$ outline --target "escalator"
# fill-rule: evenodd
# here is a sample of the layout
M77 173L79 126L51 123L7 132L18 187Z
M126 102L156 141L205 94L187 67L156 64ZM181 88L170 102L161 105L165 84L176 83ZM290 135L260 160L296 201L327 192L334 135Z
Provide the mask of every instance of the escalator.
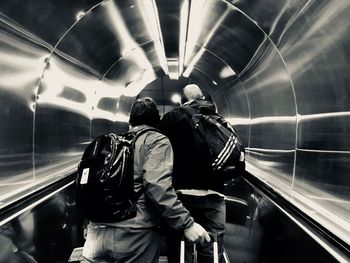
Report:
M229 182L226 186L227 206L227 221L225 239L225 262L244 263L305 262L349 262L350 258L349 247L335 236L312 220L256 178L247 173L242 177ZM81 247L84 241L83 234L83 219L76 210L73 186L74 174L36 193L26 197L1 211L0 239L1 245L0 262L11 262L15 263L26 262L61 263L67 262L74 248ZM166 262L164 249L160 262Z

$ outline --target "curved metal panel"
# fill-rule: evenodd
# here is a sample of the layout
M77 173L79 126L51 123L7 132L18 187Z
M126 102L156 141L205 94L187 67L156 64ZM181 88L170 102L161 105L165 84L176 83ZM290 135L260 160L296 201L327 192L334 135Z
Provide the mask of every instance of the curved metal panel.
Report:
M90 141L90 122L92 108L96 99L94 92L100 84L99 79L88 73L78 69L75 65L59 57L53 55L48 63L41 82L36 102L34 139L35 143L34 148L35 156L35 180L41 180L56 176L64 170L70 169L75 171L76 165L80 158L86 143Z
M274 149L289 150L295 148L295 138L296 110L293 89L289 75L285 68L280 56L272 44L270 47L265 50L265 53L258 63L251 67L249 71L239 78L243 85L245 86L250 105L251 121L251 129L250 148Z
M198 49L198 52L196 56L196 63L192 65L193 69L186 69L184 75L189 74L193 75L191 70L196 70L202 72L208 76L208 85L213 87L213 89L219 90L226 85L227 85L236 78L236 73L232 67L226 63L227 57L219 57L210 51L209 51L204 48L200 48L202 49Z
M255 166L257 175L263 172L272 175L276 179L292 187L294 165L295 145L296 123L296 112L295 99L289 75L286 70L279 54L272 44L265 51L262 58L249 68L240 79L245 88L249 102L250 108L250 142L248 150L250 156L247 160Z
M10 191L17 191L33 181L33 122L37 87L41 73L45 64L45 58L48 56L49 52L45 43L14 23L0 16L0 119L0 171L0 207L6 204L1 202L7 195Z
M291 24L283 37L279 48L293 80L297 100L298 114L298 151L296 157L295 190L307 196L313 201L346 220L350 222L350 212L348 208L350 203L350 189L349 170L350 142L349 138L350 126L349 84L350 56L348 49L350 45L350 32L349 27L350 3L346 1L330 1L311 2L305 6ZM350 236L348 232L348 241Z
M347 50L350 44L348 19L344 18L350 15L350 3L328 3L322 5L313 3L306 7L290 28L285 40L286 44L280 47L288 69L293 80L298 103L299 123L298 148L305 149L340 151L350 150L350 143L348 136L350 130L349 113L350 109L348 85L350 77L347 73L350 69L350 57ZM311 19L310 24L305 25L305 18ZM299 43L293 44L297 37ZM286 42L290 37L291 44ZM300 23L304 25L301 30Z
M251 141L248 161L255 167L260 167L253 173L275 186L277 191L281 191L295 201L307 203L304 209L320 222L331 229L340 237L348 243L349 237L348 227L341 227L342 231L338 231L336 225L347 226L349 221L349 181L346 175L349 171L348 160L349 150L347 137L349 128L348 116L347 89L349 65L349 55L346 48L349 44L348 28L349 3L345 1L330 2L322 1L318 2L308 1L290 20L288 26L284 29L277 46L278 50L274 49L266 54L258 55L264 61L260 67L255 66L259 59L249 65L240 78L247 91L252 118L251 125ZM271 87L278 87L278 91L270 92L260 88L267 84ZM280 150L268 150L267 144L277 142ZM249 82L251 73L259 78L259 82ZM266 144L258 150L253 146L262 142ZM286 80L287 86L277 79L281 77ZM263 81L271 79L276 85ZM283 128L279 131L273 132L276 127ZM300 2L290 7L292 9L298 6ZM279 74L284 67L285 73ZM277 104L279 109L272 110ZM293 169L296 174L292 179ZM248 82L242 81L248 77ZM295 96L295 106L292 100ZM285 142L280 136L285 136ZM275 183L277 177L280 183ZM289 83L294 85L288 88ZM254 118L257 113L260 117ZM324 213L328 215L325 220ZM324 211L322 207L329 210Z
M118 9L113 1L106 1L81 18L71 29L57 46L57 49L61 52L89 66L102 75L112 65L114 61L121 57L123 52L126 52L125 48L132 48L132 47L123 43L125 40L125 36L122 36L118 29L123 27L124 22ZM126 26L124 24L124 30L126 30Z
M142 3L142 1L106 1L81 18L64 37L57 47L58 50L87 65L102 75L106 74L115 62L137 49L148 43L154 41L154 37L150 31L148 22L145 19L146 14L143 8L146 3ZM159 64L157 56L146 57L152 63Z
M202 8L205 15L194 25L189 24L187 42L195 41L196 44L192 50L187 45L185 65L192 68L198 61L198 55L202 54L202 48L209 51L222 60L234 70L238 74L244 69L264 39L264 33L249 19L232 5L219 1L210 0L205 2ZM206 71L211 72L217 70L206 64ZM191 39L196 37L190 34L199 36L195 39ZM200 1L194 1L194 3L201 3ZM193 9L198 7L194 4Z
M61 1L49 0L29 0L27 1L15 0L9 1L0 1L0 12L9 19L16 22L16 24L25 28L34 35L53 46L54 46L74 22L82 16L87 11L97 3L101 2L101 0L79 0L75 1L65 0Z
M223 88L221 94L218 98L219 101L226 101L228 106L227 107L228 115L222 114L233 125L240 137L245 147L250 147L249 137L250 135L250 111L249 102L247 99L247 95L244 86L236 76L236 79ZM221 102L218 106L218 110L220 113L225 112L222 108L223 106ZM249 154L248 150L246 154Z
M227 0L239 9L256 23L269 37L275 44L278 44L282 35L283 35L289 25L298 14L309 1L307 0L281 0L277 1L273 0L256 0L253 5L250 1L231 0ZM317 2L317 4L323 1L322 0Z
M111 81L123 87L128 89L124 91L124 95L131 94L135 97L141 89L145 87L141 84L152 81L156 78L165 75L157 57L157 53L154 46L154 42L148 42L142 46L134 49L113 63L106 73L104 74L103 78ZM138 83L136 91L131 88L133 86L127 87L133 82Z

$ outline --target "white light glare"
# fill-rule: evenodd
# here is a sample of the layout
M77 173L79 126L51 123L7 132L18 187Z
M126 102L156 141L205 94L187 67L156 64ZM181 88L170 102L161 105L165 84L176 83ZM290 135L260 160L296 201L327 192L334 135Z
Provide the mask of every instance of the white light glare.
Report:
M207 9L208 4L204 1L193 0L191 2L189 14L188 29L187 35L188 37L186 43L184 59L185 64L189 64L189 61L195 48L196 43L199 38L203 25L204 20L207 16L208 8Z
M195 49L196 43L199 38L205 19L208 14L207 13L210 9L208 5L205 1L193 0L191 3L189 19L187 38L187 43L185 49L184 65L188 65L182 76L188 77L191 73L195 66L195 65L200 59L204 53L206 47L209 42L215 34L217 30L222 24L227 15L229 14L230 10L226 10L211 28L211 31L206 36L205 40L200 49L197 53L193 56Z
M184 77L189 77L189 76L193 70L195 65L196 65L203 54L204 54L205 50L204 48L201 48L192 60L190 64L186 69L183 74Z
M85 14L85 12L83 11L79 11L76 15L76 20L80 20Z
M173 103L180 103L181 98L179 94L176 93L172 95L171 100Z
M223 67L219 74L220 77L222 78L226 78L236 75L235 71L229 66L224 66L226 67Z
M144 69L146 70L144 70L136 75L135 76L135 77L125 88L123 92L123 94L124 96L133 97L139 94L145 86L151 82L156 79L156 77L153 70L149 69L149 70Z
M166 57L164 47L162 35L160 25L158 12L156 4L154 0L150 0L148 1L141 1L140 3L143 5L141 11L142 9L142 16L145 22L145 24L149 33L152 37L154 41L155 49L161 66L165 73L168 74L168 69L166 61Z
M181 7L180 16L180 27L179 46L179 74L180 76L183 72L184 63L185 49L186 42L187 36L188 15L189 11L189 1L187 0L185 0L182 5Z

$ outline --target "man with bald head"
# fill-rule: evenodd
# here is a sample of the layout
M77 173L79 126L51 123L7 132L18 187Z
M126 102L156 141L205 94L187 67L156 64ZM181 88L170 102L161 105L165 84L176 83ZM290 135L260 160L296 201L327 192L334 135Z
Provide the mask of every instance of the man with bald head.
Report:
M181 104L184 104L192 100L197 99L203 99L205 98L201 90L198 85L194 84L189 84L183 88L181 94Z
M209 114L216 114L216 109L215 105L205 98L202 91L198 85L190 84L183 88L181 96L181 103L182 105L165 114L161 120L160 129L169 138L174 150L173 185L177 191L179 198L190 212L191 216L209 232L217 237L219 248L219 262L222 262L223 256L223 238L225 227L225 212L226 208L223 194L224 188L224 181L217 176L213 176L207 166L206 161L202 159L200 153L206 150L203 145L197 143L193 132L192 115L197 113L199 108ZM179 253L180 236L173 232L169 232L168 239L168 262L179 262ZM198 262L213 262L213 241L203 244L196 244ZM187 244L186 249L186 262L192 262L191 244Z

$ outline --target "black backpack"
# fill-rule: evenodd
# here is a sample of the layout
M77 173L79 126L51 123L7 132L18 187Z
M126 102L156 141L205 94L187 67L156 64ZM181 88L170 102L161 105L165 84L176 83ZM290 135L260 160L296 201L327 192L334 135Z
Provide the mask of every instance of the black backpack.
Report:
M227 180L240 175L245 168L244 154L245 150L242 143L233 127L221 116L215 112L212 108L205 106L201 106L197 104L182 107L191 117L191 122L193 131L194 145L198 145L198 153L203 161L207 163L209 171L213 174L223 174Z
M136 203L142 192L135 193L134 188L133 158L134 144L136 140L141 134L154 129L150 128L146 128L136 132L132 131L118 135L113 133L100 136L94 139L87 147L84 152L78 167L78 174L75 183L75 188L77 204L79 210L86 218L94 222L119 222L136 216Z

